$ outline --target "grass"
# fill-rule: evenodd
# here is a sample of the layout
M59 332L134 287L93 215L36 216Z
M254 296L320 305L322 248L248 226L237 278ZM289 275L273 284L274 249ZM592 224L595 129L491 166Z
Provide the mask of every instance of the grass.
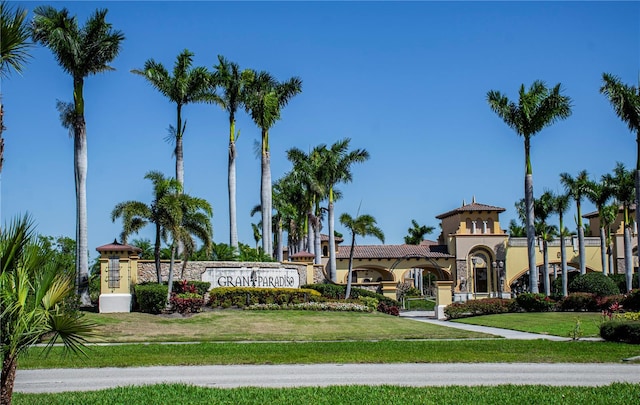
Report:
M310 311L264 311L219 310L200 313L187 318L139 313L113 314L86 313L86 317L97 324L96 335L91 342L154 342L253 341L318 341L416 339L452 339L493 337L486 334L453 329L378 313Z
M426 311L433 311L435 308L436 301L424 298L406 298L404 302L404 309L413 311L417 310Z
M556 342L544 340L523 341L518 340L493 339L489 340L408 341L380 341L281 343L210 343L188 344L130 344L110 346L91 346L87 348L87 357L64 356L62 347L54 347L49 356L44 356L45 348L35 348L19 359L19 369L54 368L116 367L199 365L262 364L379 363L452 363L457 362L480 363L484 362L573 363L616 363L628 358L640 355L640 346L605 342L576 341Z
M582 333L582 337L599 337L599 326L602 320L602 315L598 313L574 312L544 312L540 313L512 313L481 316L459 319L454 322L486 326L557 336L569 337L579 320Z
M507 403L526 404L530 403L543 404L605 404L609 405L638 403L640 399L640 391L637 385L615 383L607 386L593 387L522 386L508 385L485 387L413 387L383 386L343 386L286 388L280 389L255 387L230 389L209 388L177 384L167 384L139 387L125 387L89 392L77 392L54 394L14 394L14 405L45 403L50 405L75 404L91 404L100 405L125 404L186 403L195 405L226 404L313 404L324 405L339 404L343 405L380 404L484 404Z

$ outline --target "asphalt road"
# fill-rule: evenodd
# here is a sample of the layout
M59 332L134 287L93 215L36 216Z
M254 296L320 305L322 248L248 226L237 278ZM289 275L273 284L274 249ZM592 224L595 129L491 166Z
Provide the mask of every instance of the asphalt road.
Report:
M303 365L254 365L122 368L60 369L18 370L15 383L15 392L34 393L95 390L119 386L165 383L184 383L202 386L228 388L245 386L276 387L346 385L383 385L420 386L526 384L542 385L593 386L607 385L613 382L623 382L640 383L640 364L530 364L526 363L510 364L489 363L469 364L454 363L450 364L325 364Z

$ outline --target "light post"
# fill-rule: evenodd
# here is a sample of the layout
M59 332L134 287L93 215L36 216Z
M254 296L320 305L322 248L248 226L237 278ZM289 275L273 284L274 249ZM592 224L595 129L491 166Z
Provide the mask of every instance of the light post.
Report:
M492 263L493 266L496 270L496 282L497 296L498 298L502 298L502 294L504 279L503 273L504 265L504 261L502 260L497 260Z

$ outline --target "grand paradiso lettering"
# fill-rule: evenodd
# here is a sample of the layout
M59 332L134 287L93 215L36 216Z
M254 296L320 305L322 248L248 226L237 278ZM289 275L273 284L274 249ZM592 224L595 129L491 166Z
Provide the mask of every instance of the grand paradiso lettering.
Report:
M299 288L299 277L298 273L295 269L277 268L262 269L260 268L207 268L202 275L202 281L206 281L210 282L212 288L223 287L246 287L269 288Z

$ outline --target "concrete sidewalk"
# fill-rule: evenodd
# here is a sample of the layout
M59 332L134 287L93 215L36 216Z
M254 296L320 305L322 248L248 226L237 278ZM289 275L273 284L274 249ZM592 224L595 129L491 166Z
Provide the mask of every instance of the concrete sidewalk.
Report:
M567 341L572 340L568 337L564 337L531 333L505 329L467 324L455 322L439 320L435 319L435 313L432 311L406 311L400 313L400 316L417 321L430 323L436 325L471 331L484 333L502 337L507 339L522 340L531 340L542 339L554 341ZM597 338L583 338L579 340L599 341L603 339Z

